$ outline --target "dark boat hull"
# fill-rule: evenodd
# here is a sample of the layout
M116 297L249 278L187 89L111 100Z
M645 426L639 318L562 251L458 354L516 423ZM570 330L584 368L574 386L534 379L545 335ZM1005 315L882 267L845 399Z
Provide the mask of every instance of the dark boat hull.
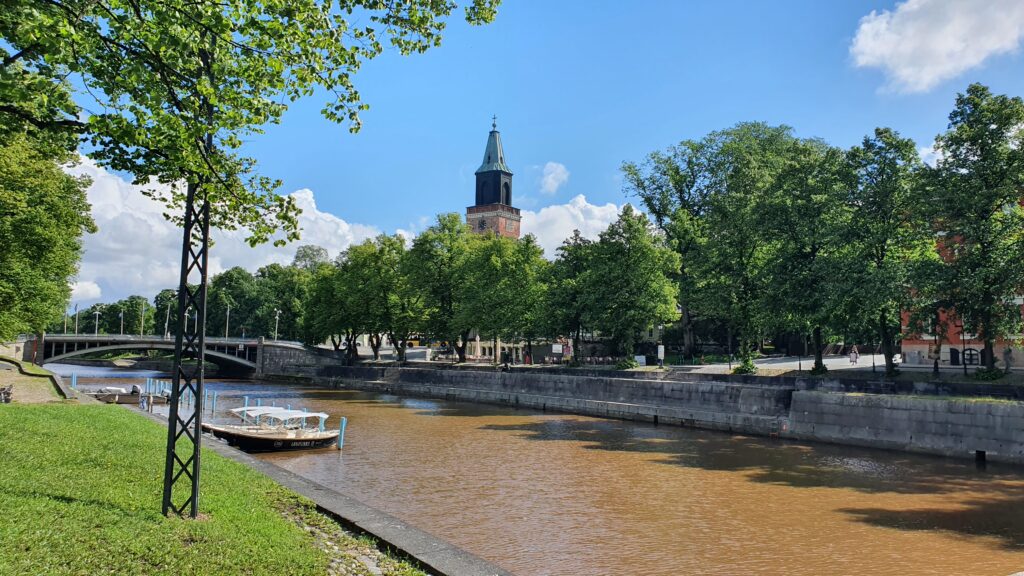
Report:
M324 438L288 438L256 437L248 435L235 433L204 424L203 429L218 438L224 440L229 444L247 452L261 452L295 450L313 449L329 447L335 445L338 439L337 435Z
M138 405L140 401L140 395L127 393L125 394L103 393L89 393L87 395L99 401L110 404ZM168 398L154 395L152 398L152 404L166 404Z

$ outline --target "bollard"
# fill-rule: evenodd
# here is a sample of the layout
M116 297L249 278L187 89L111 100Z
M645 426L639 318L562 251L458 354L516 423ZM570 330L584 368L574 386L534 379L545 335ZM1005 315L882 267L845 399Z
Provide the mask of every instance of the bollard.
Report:
M261 398L257 398L257 407L259 407L262 405L261 400ZM261 415L257 414L256 419L256 424L258 425L260 422L260 416Z
M243 408L244 406L246 409L249 405L249 397L247 396L243 396L244 404Z
M208 390L204 390L203 395L203 406L209 406L209 392Z
M215 390L212 395L211 411L211 415L215 413L216 409L217 398L218 394Z
M287 410L291 410L291 405L289 404L287 404L286 407Z
M339 434L337 444L337 449L342 451L344 440L344 436L347 423L347 418L341 417L340 421L339 430Z

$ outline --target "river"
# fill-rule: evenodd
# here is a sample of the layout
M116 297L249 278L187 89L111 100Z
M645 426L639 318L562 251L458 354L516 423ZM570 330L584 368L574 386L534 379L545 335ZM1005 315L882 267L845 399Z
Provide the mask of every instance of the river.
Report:
M265 454L259 457L356 498L520 575L663 574L890 574L1007 575L1024 569L1024 468L991 463L981 470L972 462L857 448L799 443L680 428L481 405L286 385L213 381L209 388L218 392L218 412L242 404L242 398L345 415L349 420L344 449Z

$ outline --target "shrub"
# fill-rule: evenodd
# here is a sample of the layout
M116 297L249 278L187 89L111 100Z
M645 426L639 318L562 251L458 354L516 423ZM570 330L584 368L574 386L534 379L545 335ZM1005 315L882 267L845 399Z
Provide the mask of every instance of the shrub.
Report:
M732 374L756 374L757 370L756 366L753 361L753 358L749 358L742 360L742 362L733 369Z
M978 380L991 381L1000 379L1006 374L1003 370L996 368L992 369L980 368L974 373L974 378Z
M626 370L633 369L639 367L639 363L635 359L631 358L624 358L618 362L614 367L618 370Z

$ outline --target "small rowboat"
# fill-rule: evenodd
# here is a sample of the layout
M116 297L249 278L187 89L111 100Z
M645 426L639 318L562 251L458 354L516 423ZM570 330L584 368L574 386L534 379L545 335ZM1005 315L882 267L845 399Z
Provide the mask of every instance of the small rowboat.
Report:
M202 424L203 430L245 451L256 452L321 448L333 445L338 441L339 430L324 430L324 423L329 415L325 413L311 412L274 407L244 407L229 410L241 418L243 424ZM307 426L308 419L318 419L318 426Z
M167 403L167 397L163 395L145 395L141 394L141 388L137 385L133 385L130 391L121 387L105 387L95 392L87 392L86 395L104 403L113 404L130 404L139 405L141 396L151 396L152 404Z

